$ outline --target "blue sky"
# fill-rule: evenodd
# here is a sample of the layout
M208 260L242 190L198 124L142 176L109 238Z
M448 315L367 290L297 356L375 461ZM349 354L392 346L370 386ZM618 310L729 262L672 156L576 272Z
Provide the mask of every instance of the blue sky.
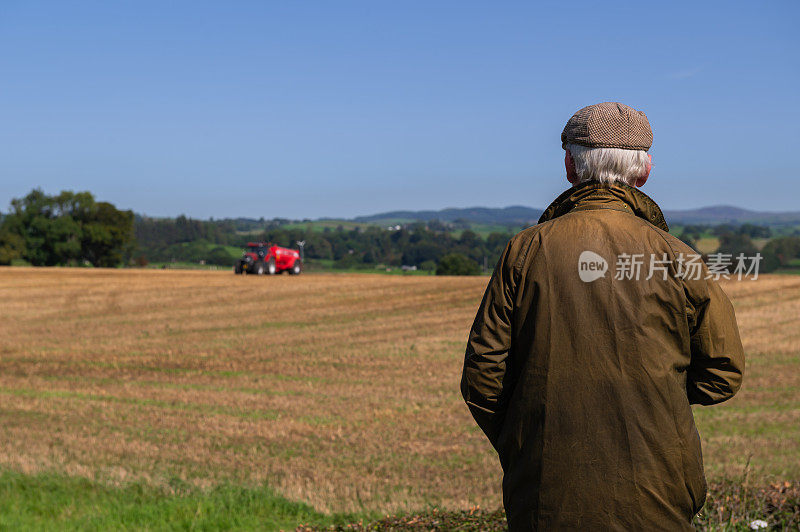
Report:
M380 1L348 2L61 1L3 0L0 4L0 209L37 186L52 194L63 189L84 190L124 208L156 216L347 217L396 209L523 205L544 207L567 185L559 136L565 122L579 107L602 101L621 101L648 113L654 132L654 172L644 190L667 209L729 204L760 210L800 210L800 172L793 156L800 144L800 2L558 2Z

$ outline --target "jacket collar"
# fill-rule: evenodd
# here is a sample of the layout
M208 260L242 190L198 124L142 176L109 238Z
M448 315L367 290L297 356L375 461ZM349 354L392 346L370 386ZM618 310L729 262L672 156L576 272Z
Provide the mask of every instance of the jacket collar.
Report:
M587 181L572 187L562 193L545 210L537 223L541 223L556 218L573 210L580 210L598 208L608 208L630 212L665 231L669 230L661 210L651 198L637 188L621 183L608 184L595 181Z

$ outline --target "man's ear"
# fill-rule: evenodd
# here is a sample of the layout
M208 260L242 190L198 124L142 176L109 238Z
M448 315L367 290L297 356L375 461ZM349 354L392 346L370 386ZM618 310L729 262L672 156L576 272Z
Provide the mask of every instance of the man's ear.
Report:
M648 154L649 160L647 164L646 171L641 176L636 179L635 186L637 187L641 187L645 184L649 177L650 172L652 168L652 155Z
M577 184L579 180L577 174L574 161L568 148L565 152L565 165L567 180L573 185Z

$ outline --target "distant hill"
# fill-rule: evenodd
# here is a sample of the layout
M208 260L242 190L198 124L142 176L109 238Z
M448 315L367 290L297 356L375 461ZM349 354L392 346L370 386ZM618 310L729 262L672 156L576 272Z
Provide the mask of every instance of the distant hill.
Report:
M446 222L453 222L457 220L466 220L473 223L507 225L535 224L544 210L522 206L510 206L503 208L473 207L469 208L448 208L436 211L431 210L423 211L395 211L354 218L353 221L360 222L390 222L400 220L408 220L425 221L440 220Z
M377 223L403 221L426 221L439 220L449 222L464 220L475 223L506 225L528 225L536 223L544 210L536 208L521 206L511 206L503 208L472 207L468 208L448 208L436 211L432 210L416 211L394 211L365 216L356 217L352 221ZM667 210L663 213L670 224L720 224L725 223L736 224L749 223L765 225L787 225L800 224L800 212L767 212L753 211L733 206L722 205L686 210Z
M772 212L754 211L733 206L723 206L712 206L689 210L668 210L664 212L666 220L673 223L709 223L713 224L726 223L738 224L745 223L750 223L766 225L784 225L800 223L800 212Z

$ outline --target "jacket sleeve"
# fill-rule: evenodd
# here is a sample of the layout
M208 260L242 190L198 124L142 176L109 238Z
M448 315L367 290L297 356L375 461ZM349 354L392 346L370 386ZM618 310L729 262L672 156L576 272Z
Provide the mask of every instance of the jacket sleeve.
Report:
M744 353L732 304L717 283L711 280L703 280L697 297L691 302L690 324L691 338L691 359L687 377L687 394L691 404L712 405L732 398L741 386L745 366Z
M495 447L502 424L504 413L504 401L509 394L510 356L512 337L512 319L515 288L514 267L510 259L511 244L508 245L496 267L486 290L469 334L464 363L461 384L462 395L477 423Z

